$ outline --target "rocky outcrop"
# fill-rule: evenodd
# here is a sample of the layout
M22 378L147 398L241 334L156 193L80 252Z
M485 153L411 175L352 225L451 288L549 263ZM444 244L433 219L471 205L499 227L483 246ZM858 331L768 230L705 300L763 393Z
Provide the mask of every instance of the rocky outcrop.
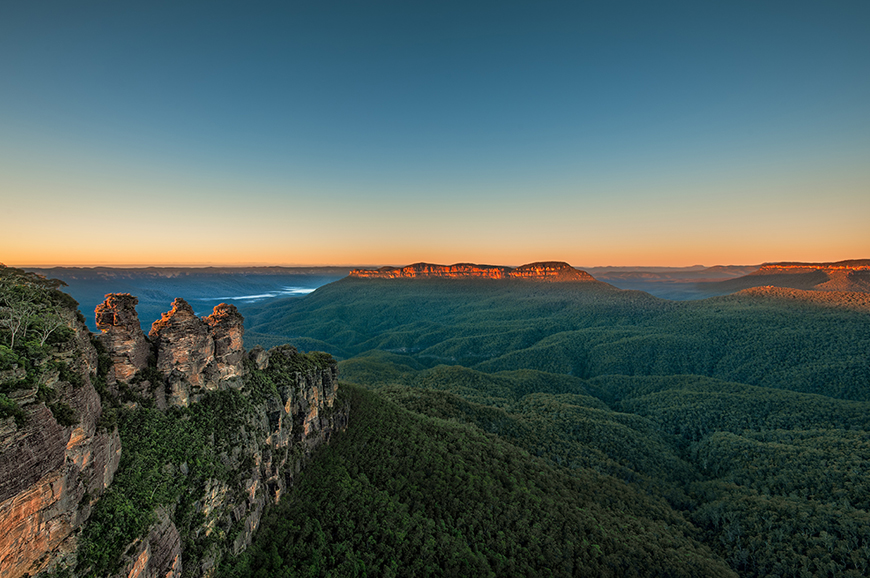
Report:
M240 379L243 375L243 366L242 362L245 356L243 345L243 318L234 305L222 304L215 307L213 313L204 319L210 330L214 345L214 368L217 373L217 382L240 384Z
M755 287L774 287L797 290L823 292L850 293L870 293L870 260L849 260L829 263L800 263L794 262L766 263L756 271L744 276L716 283L708 283L701 286L707 294L727 294Z
M97 367L97 353L90 341L90 334L80 320L69 315L72 338L53 347L50 356L26 374L27 379L0 384L27 415L23 424L11 418L0 421L0 576L11 578L33 574L67 556L74 556L77 531L89 517L92 505L111 482L120 459L120 442L117 430L107 431L97 428L102 412L101 401L90 379ZM61 365L70 368L65 378L61 378Z
M146 538L140 541L132 556L133 561L121 575L130 578L179 578L182 573L182 557L181 540L178 530L165 509L161 508L156 513L157 521L150 529Z
M578 270L563 262L539 262L521 266L511 271L510 277L516 279L523 279L537 281L596 281L593 277L584 271Z
M143 333L135 307L138 303L138 299L130 294L107 294L103 303L97 306L95 314L97 328L102 332L98 337L113 360L113 370L109 377L110 383L114 380L128 381L139 371L147 367L151 346Z
M232 389L237 397L231 417L236 425L211 434L215 457L232 475L231 479L209 479L190 494L193 511L181 513L170 507L157 512L158 521L141 537L126 547L119 576L180 576L181 569L193 576L211 576L227 554L238 554L249 545L267 507L281 499L316 447L347 426L348 408L335 405L338 387L336 362L326 354L301 354L288 345L266 351L256 346L248 355L243 348L243 319L234 306L220 304L209 317L197 317L188 303L176 298L170 311L151 326L150 339L156 349L155 366L149 370L149 379L162 380L168 390L166 399L169 405L189 406L203 400L208 393ZM178 539L179 531L174 522L179 517L201 519L195 528L185 527L188 542L196 545L197 555L187 559ZM164 467L187 477L189 465L168 463Z
M335 432L347 428L348 408L337 403L338 380L335 361L329 356L300 354L292 346L282 346L266 351L256 347L247 358L264 368L257 378L275 386L257 389L247 374L246 385L233 394L259 400L251 404L240 404L233 412L233 420L244 423L242 427L222 428L214 449L216 458L235 476L231 479L208 479L203 486L189 494L195 509L184 514L167 510L158 511L158 520L143 537L128 546L119 576L176 576L182 565L186 574L197 576L212 576L224 556L239 554L249 545L267 507L281 498L319 445L328 441ZM191 559L175 547L178 531L173 522L178 516L195 517L201 520L196 527L188 530L189 539L201 553ZM166 464L181 476L187 476L189 472L187 464Z
M38 355L17 366L5 351L0 381L4 405L0 420L0 577L17 578L57 568L76 576L117 572L116 577L175 578L181 575L213 576L223 557L248 547L266 509L286 492L314 449L347 425L348 407L338 403L336 362L327 354L301 354L288 345L267 351L257 347L248 356L243 347L243 319L234 306L220 304L209 317L198 318L186 302L178 298L169 312L153 325L150 342L139 329L135 296L111 293L95 313L102 334L99 338L112 362L107 376L107 361L95 347L82 319L73 313L74 302L59 293L56 299L68 299L69 334ZM140 432L100 426L104 405L123 415L152 415L167 403L185 407L209 396L214 396L200 406L165 414L200 439L195 462L189 463L163 453L149 454L151 443L133 451L131 459L160 464L161 473L184 481L183 498L165 501L154 511L118 512L118 516L152 516L153 524L112 556L119 556L98 572L86 552L76 550L80 535L90 545L96 535L83 528L96 502L112 481L121 456L121 439L134 439ZM103 387L112 375L118 388ZM151 408L147 393L152 392L157 409ZM159 388L142 387L150 381Z
M229 387L239 387L244 373L242 340L243 332L243 319L234 306L225 304L218 305L212 315L203 319L195 315L193 309L185 300L178 298L172 304L172 309L153 323L149 336L156 349L156 369L164 378L168 404L185 406L198 400L207 392Z
M833 271L837 270L848 271L870 271L870 259L861 259L857 260L847 260L835 262L806 263L800 262L783 262L765 263L753 275L761 275L775 273L802 273L819 270L826 271Z
M243 521L241 529L232 539L232 554L238 554L249 545L267 504L276 503L293 483L294 479L319 445L328 442L334 433L347 428L348 408L335 405L338 388L337 369L334 360L318 365L286 344L266 351L267 367L264 372L277 386L275 392L257 410L256 429L235 440L236 460L246 455L253 457L255 465L242 483L245 492L243 501L234 500L231 492L216 485L207 490L203 511L210 527L226 527L235 521ZM265 440L265 452L260 444ZM203 575L207 574L208 568L203 568Z
M488 279L519 279L535 281L595 281L592 276L563 262L537 262L514 268L503 266L481 265L463 263L446 266L423 263L418 263L401 268L387 267L372 270L368 269L355 269L350 272L350 277L387 279L404 278Z

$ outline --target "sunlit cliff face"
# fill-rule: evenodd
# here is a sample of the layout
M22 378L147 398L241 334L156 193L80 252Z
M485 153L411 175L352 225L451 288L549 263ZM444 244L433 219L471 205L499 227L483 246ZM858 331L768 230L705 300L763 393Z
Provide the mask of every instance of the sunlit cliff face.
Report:
M856 260L852 261L843 261L831 263L769 263L763 264L755 274L784 273L802 273L814 271L870 271L870 261L866 260Z
M451 265L436 265L424 263L418 263L401 268L385 267L376 270L358 269L351 271L350 277L387 279L394 278L444 278L465 279L474 278L497 279L521 279L541 281L594 281L593 277L586 272L578 270L563 262L540 262L523 265L516 268L501 266L482 265L463 263Z

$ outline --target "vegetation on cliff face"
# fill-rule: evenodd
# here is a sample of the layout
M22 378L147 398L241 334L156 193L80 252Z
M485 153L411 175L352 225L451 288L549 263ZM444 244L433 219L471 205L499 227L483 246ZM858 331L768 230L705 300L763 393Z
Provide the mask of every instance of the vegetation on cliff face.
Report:
M249 474L251 470L231 469L233 463L220 457L232 450L232 443L244 428L253 408L247 397L236 391L230 390L212 393L200 403L187 408L172 408L165 412L152 407L118 408L118 422L123 451L118 472L110 489L97 505L82 538L79 554L79 572L103 577L120 569L125 548L146 533L147 529L156 521L156 510L163 505L174 509L174 519L184 541L185 563L195 567L204 550L215 540L226 541L228 528L220 528L212 540L197 544L199 526L203 521L201 512L196 512L195 500L205 494L206 485L213 480L239 485L241 475Z
M17 269L0 266L0 376L0 420L13 416L19 426L23 426L28 415L10 395L16 391L37 389L37 401L44 401L60 424L67 426L75 424L75 414L68 404L57 398L57 392L47 383L57 379L64 380L75 385L81 385L80 367L72 366L77 360L63 360L54 355L55 351L73 348L74 333L70 326L76 314L77 303L58 289L63 283Z
M266 441L270 435L276 435L275 411L269 406L283 406L278 388L293 386L304 376L333 369L334 361L326 354L299 354L292 348L284 348L282 355L273 354L274 363L264 370L257 369L252 360L246 363L247 374L242 388L211 392L190 407L172 407L162 412L141 399L133 408L114 403L123 449L121 462L113 484L97 505L82 537L76 574L102 576L118 572L129 561L130 549L158 520L158 512L166 511L180 534L183 576L199 576L246 540L245 517L222 511L230 503L236 511L258 487L261 493L268 490L252 484L262 479L261 464L287 460L290 453L296 457L287 464L289 478L306 455L303 449L291 445L282 449ZM325 413L320 418L327 423L331 417ZM345 411L341 406L333 406L332 411Z
M73 550L77 534L91 513L91 508L111 481L118 464L119 438L114 428L100 428L102 407L97 390L98 355L92 344L75 301L58 289L61 283L19 270L0 266L0 575L14 577L36 573L64 558Z
M301 346L313 344L342 356L343 386L334 404L315 412L323 385L334 386L335 360L325 353L300 354L291 346L252 351L245 361L243 383L204 393L197 403L161 410L147 393L167 379L151 364L127 383L112 381L113 358L100 341L81 340L69 300L52 283L16 270L0 269L0 419L11 430L26 425L35 406L67 433L82 417L72 395L93 386L102 398L101 432L119 430L124 454L113 484L98 502L79 484L75 500L88 523L79 537L77 575L102 576L131 568L159 552L163 574L248 576L436 575L863 576L870 572L870 392L870 316L863 311L737 295L684 305L600 285L346 279L278 310L262 310L252 322L259 335L289 334ZM300 475L299 466L324 438L343 428L349 403L351 424ZM25 325L15 324L17 300L24 292L33 303ZM49 330L51 315L66 316L66 324ZM261 530L245 551L264 511ZM270 513L265 504L286 496Z
M101 340L88 332L73 300L56 289L60 284L26 272L0 267L0 465L0 574L18 577L44 570L55 576L162 575L175 577L209 575L225 555L244 550L266 507L283 493L316 447L345 425L347 408L335 405L336 363L328 354L300 354L291 346L255 351L248 358L241 344L241 318L233 307L219 306L214 316L196 322L215 326L200 354L204 365L185 372L161 370L152 342L140 337L137 373L118 371L130 369L128 324L140 333L134 297L107 298L100 319L115 338ZM180 360L191 354L190 336L178 330L159 345ZM199 384L195 398L170 396L169 386Z

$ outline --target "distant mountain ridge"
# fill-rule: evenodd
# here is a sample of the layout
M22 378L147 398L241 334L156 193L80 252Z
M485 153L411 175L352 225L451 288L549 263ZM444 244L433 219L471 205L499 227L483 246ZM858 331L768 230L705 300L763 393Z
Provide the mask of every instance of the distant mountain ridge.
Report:
M504 266L484 265L468 263L461 263L450 265L440 265L425 263L417 263L400 268L386 266L376 269L355 269L350 272L349 277L386 279L405 278L448 278L465 279L474 278L497 279L519 279L539 281L596 281L596 279L584 271L576 269L564 262L550 261L526 264L515 268Z
M870 259L856 259L854 260L845 260L834 262L813 263L803 262L780 262L766 263L762 265L757 273L761 273L776 270L797 272L807 270L870 270Z
M799 290L850 293L870 293L870 259L859 259L822 263L787 262L765 263L756 271L742 277L704 284L703 290L709 294L726 294L758 287L770 287Z
M43 275L48 278L71 279L81 279L86 280L104 278L114 279L123 278L193 278L223 275L242 275L263 276L296 275L340 276L346 274L352 268L336 266L312 267L257 266L227 267L87 267L75 267L59 266L57 267L28 267L24 269Z

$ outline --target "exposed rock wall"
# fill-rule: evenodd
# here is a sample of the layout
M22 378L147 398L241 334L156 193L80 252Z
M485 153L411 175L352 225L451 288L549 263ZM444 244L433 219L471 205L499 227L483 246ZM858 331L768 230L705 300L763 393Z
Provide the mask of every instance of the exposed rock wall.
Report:
M153 323L149 336L156 349L156 369L163 377L166 385L167 401L170 405L186 406L198 400L206 392L231 387L240 387L244 373L242 337L243 333L243 319L233 305L219 304L208 318L198 318L187 302L179 298L172 303L172 309Z
M190 539L197 544L209 544L196 560L186 561L175 523L175 507L160 509L157 521L145 535L128 546L119 577L179 576L183 566L186 574L210 577L226 554L237 554L248 546L267 506L281 498L317 445L328 441L334 431L346 428L348 408L335 407L338 382L335 361L324 355L317 364L288 345L267 351L257 347L248 355L243 348L243 318L233 305L219 304L209 316L200 319L184 299L175 299L170 310L154 323L149 334L155 366L149 370L148 378L162 381L154 390L158 407L169 405L185 407L202 400L209 392L234 389L255 402L245 407L244 427L223 432L225 441L214 448L218 459L237 475L233 481L211 479L195 494L196 514L203 520ZM138 323L134 300L113 296L100 310L106 316L123 304L122 317L127 324ZM110 352L115 363L127 363L128 339L107 342L120 345ZM275 387L251 393L251 371ZM179 467L179 475L186 475L187 464L166 464L171 468ZM223 539L222 543L213 541L215 533ZM161 395L165 388L165 405Z
M418 263L401 268L385 267L373 270L363 269L356 269L350 272L350 277L387 279L402 278L491 279L520 279L536 281L595 281L593 277L584 271L578 270L563 262L539 262L523 265L516 268L502 266L482 265L463 263L446 266L423 263Z
M109 379L114 380L128 381L139 371L147 367L151 346L141 329L139 318L135 308L139 299L129 294L107 294L103 303L97 306L95 311L96 325L101 332L99 339L111 356L114 367Z
M154 394L157 407L188 406L212 394L233 401L226 414L233 427L216 418L202 433L220 467L196 478L192 463L173 463L168 456L154 455L147 459L167 460L160 468L197 482L184 489L185 500L161 505L154 513L157 521L141 536L124 547L118 578L180 577L183 568L186 575L212 576L223 558L247 548L267 506L281 498L318 445L329 440L333 433L346 427L349 408L336 403L338 382L335 361L325 354L299 354L289 345L266 351L256 347L248 356L243 347L243 319L233 306L220 304L209 317L199 318L185 301L176 299L171 310L153 325L149 341L140 330L135 296L111 293L95 312L102 334L99 338L111 360L109 376L139 395ZM96 502L112 481L121 457L121 437L113 425L110 432L98 427L104 406L94 386L100 359L85 325L69 311L73 337L55 348L34 382L29 368L15 367L0 372L2 391L26 413L26 422L10 417L0 420L0 577L15 578L60 566L76 572L78 537ZM149 411L116 397L121 387L105 391L113 411ZM44 393L50 389L56 397L47 405ZM185 557L185 545L192 545L196 554ZM55 415L61 405L66 413Z
M538 262L520 266L511 271L510 278L539 281L595 281L594 277L584 271L576 269L563 262Z
M832 263L766 263L756 271L744 276L706 285L710 293L730 293L754 287L762 287L766 286L809 291L844 293L870 293L870 260L851 260Z
M146 538L137 543L137 547L132 555L132 561L119 576L130 578L179 578L182 573L182 563L181 540L179 533L166 510L161 508L157 513L158 522L151 527Z
M870 260L866 259L859 260L847 260L835 262L804 263L798 262L786 262L764 263L755 274L784 273L798 273L818 270L829 271L834 271L838 270L847 271L870 271Z
M195 561L186 560L184 550L175 547L178 531L173 522L174 513L160 512L158 521L145 536L130 545L119 576L176 576L182 566L187 575L212 576L224 556L238 554L248 546L267 506L278 501L291 485L315 449L329 440L335 432L346 428L349 408L337 404L337 370L334 360L325 357L319 365L289 346L282 346L266 352L258 349L250 354L251 372L258 372L255 363L263 368L260 377L275 385L274 389L261 389L254 393L250 381L238 393L257 400L234 417L244 419L245 426L223 432L226 439L215 448L217 458L238 476L233 480L209 479L195 495L196 513L203 520L192 533L192 542L204 545L205 552ZM219 546L211 539L219 535L224 542Z
M214 345L214 368L216 372L216 379L218 383L241 384L240 378L244 375L244 367L242 363L245 353L243 346L243 317L237 310L235 306L222 303L215 307L213 313L204 319L205 323L209 326Z
M11 417L0 421L0 576L14 578L36 572L75 551L76 532L89 517L92 505L111 482L120 460L120 440L117 431L101 431L98 426L102 411L101 401L91 382L91 376L96 368L97 354L90 342L90 334L80 321L71 316L69 323L74 332L72 339L54 348L37 372L36 383L17 389L9 394L27 414L26 423L20 425ZM68 406L74 413L70 425L60 424L45 402L39 400L39 390L55 392L54 407ZM76 374L75 384L62 380L54 364L65 362ZM22 378L23 374L12 372L6 379ZM16 384L7 382L5 388L15 388Z

